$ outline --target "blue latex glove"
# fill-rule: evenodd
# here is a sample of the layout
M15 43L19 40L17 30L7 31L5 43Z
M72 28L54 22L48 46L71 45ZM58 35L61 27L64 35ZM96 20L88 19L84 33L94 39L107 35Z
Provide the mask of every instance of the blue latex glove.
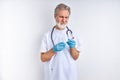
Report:
M63 42L61 42L57 44L53 47L53 51L55 52L62 51L65 47L65 43Z
M68 39L67 44L68 44L70 48L74 48L76 44L76 42L72 39Z

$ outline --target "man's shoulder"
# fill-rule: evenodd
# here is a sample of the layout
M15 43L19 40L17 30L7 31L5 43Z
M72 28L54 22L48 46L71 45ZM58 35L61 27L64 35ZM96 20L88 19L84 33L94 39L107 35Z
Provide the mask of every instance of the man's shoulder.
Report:
M52 28L49 29L43 34L47 36L51 34L52 30Z

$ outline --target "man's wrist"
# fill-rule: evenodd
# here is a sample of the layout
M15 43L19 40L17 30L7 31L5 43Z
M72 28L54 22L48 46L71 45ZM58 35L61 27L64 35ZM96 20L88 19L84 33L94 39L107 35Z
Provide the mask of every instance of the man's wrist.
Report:
M52 48L53 52L55 53L58 52L54 49L56 48Z
M75 48L75 45L70 45L72 46L68 46L71 48Z

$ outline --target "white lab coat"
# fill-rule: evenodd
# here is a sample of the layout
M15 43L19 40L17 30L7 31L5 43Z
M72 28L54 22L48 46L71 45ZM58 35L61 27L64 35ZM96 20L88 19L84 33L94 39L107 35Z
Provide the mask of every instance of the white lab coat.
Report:
M56 44L60 42L65 42L66 44L66 48L64 50L57 53L55 53L57 54L53 56L50 61L44 62L44 80L77 80L76 61L74 60L70 54L69 49L69 47L66 42L67 42L68 38L66 34L66 29L67 31L66 27L64 30L60 30L54 29L52 37L53 37L53 40L55 44ZM48 31L45 35L44 35L41 43L40 52L45 52L51 49L53 46L51 39L51 31L53 30ZM74 40L76 41L76 47L79 52L80 48L79 50L80 47L80 44L76 36L74 36Z

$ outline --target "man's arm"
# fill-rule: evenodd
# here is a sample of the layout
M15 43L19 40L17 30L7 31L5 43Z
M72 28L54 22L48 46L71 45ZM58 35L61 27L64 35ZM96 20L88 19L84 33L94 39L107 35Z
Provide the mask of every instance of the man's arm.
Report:
M50 60L55 53L56 55L56 52L62 51L65 47L65 43L63 42L61 42L53 46L53 48L48 51L44 53L45 52L41 53L41 61L45 62Z
M77 60L79 56L80 52L75 48L70 48L70 53L74 60Z
M41 54L40 58L42 62L45 62L50 60L55 53L54 53L53 49L48 50L50 51L39 53Z
M67 44L69 45L70 49L70 53L74 60L78 59L80 52L75 48L76 42L72 39L68 39Z

